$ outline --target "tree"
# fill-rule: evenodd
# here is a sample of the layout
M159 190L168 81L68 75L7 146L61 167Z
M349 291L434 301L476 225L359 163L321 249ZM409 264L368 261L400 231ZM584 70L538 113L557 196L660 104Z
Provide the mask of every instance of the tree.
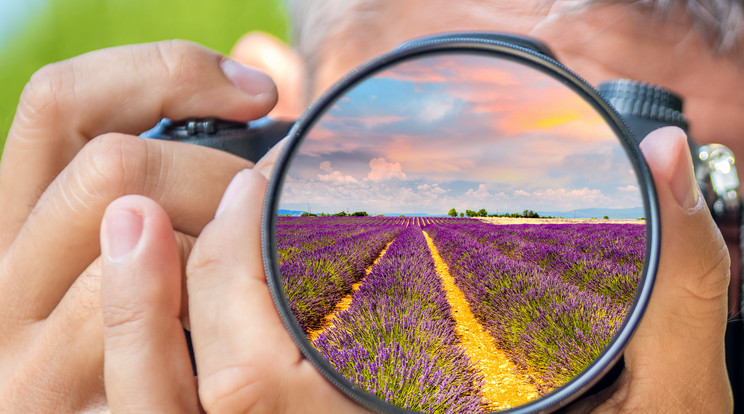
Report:
M368 215L369 214L365 211L358 211L360 212L355 212L351 214L351 216L362 217L367 217Z
M455 208L453 208L449 210L448 215L451 217L457 217L458 213Z
M477 212L468 209L465 211L465 215L467 215L467 217L473 217L477 216Z
M488 215L487 210L482 208L477 212L477 216L480 217L487 217Z
M460 212L459 215L460 217L464 217L464 213Z
M347 213L343 211L341 211L341 212L333 214L333 216L342 217L346 217L347 215Z
M602 218L606 220L610 218L606 215Z

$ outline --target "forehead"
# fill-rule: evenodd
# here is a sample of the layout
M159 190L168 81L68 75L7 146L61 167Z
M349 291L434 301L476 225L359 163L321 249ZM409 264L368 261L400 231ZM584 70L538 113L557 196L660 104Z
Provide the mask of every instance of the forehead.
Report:
M453 31L496 31L532 36L548 44L562 62L592 84L608 79L628 78L660 85L677 92L685 98L685 113L691 121L691 133L703 142L721 142L744 150L744 145L738 144L744 132L744 121L739 115L744 108L744 88L731 86L744 84L744 79L737 58L721 58L699 37L689 22L681 17L659 22L650 14L625 5L604 5L580 9L560 10L544 1L493 1L481 2L463 1L457 2L401 0L394 2L379 2L374 10L358 10L349 12L350 19L327 41L317 68L316 91L323 90L345 73L368 59L385 52L410 39L430 34Z

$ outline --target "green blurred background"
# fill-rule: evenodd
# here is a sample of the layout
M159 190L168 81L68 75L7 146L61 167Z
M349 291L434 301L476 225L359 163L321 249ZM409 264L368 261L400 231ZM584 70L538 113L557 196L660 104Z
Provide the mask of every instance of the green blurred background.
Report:
M45 64L69 58L92 50L119 45L179 38L196 42L226 54L243 34L251 30L268 31L286 40L288 36L288 24L281 0L0 0L0 157L23 87L34 72Z

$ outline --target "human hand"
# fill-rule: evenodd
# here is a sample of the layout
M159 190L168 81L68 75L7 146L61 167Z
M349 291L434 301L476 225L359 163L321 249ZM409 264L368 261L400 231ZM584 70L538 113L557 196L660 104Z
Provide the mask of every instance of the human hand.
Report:
M729 255L724 241L708 210L694 178L686 137L683 131L677 128L664 128L651 133L640 145L653 176L659 200L662 232L660 261L655 284L646 312L624 354L625 366L614 391L606 401L600 396L581 401L569 407L566 412L612 413L617 412L692 413L724 413L733 411L732 394L727 375L724 354L724 335L727 317L727 294L730 275Z
M172 219L181 256L187 257L193 239L212 218L223 191L236 172L252 166L249 162L215 150L176 143L141 139L133 135L152 127L161 117L177 119L193 116L214 116L236 120L251 120L265 115L276 101L276 90L270 79L194 44L177 41L101 50L46 67L36 73L24 90L0 165L0 397L3 409L12 412L67 412L104 409L106 402L103 385L103 348L100 300L100 270L94 261L99 254L99 228L105 207L124 194L144 194L160 203Z
M106 211L101 238L104 259L102 285L105 349L105 385L112 412L126 412L141 409L155 409L159 412L198 412L200 403L207 412L279 413L345 413L366 412L330 385L302 355L282 323L271 298L264 274L260 242L260 217L266 181L257 171L247 170L237 175L226 192L214 220L206 227L196 242L186 267L192 339L198 372L198 387L194 385L189 357L178 317L181 300L181 267L172 229L165 211L152 200L138 196L128 196L113 202Z
M106 311L107 368L106 382L110 396L119 395L115 407L125 408L142 402L187 406L200 399L208 410L241 409L271 412L338 409L341 413L361 409L339 395L301 356L280 321L269 296L260 259L257 219L264 182L254 173L241 173L226 196L216 220L206 228L192 255L187 269L195 350L200 372L198 392L191 381L183 340L178 333L176 298L159 296L181 291L176 287L157 287L166 282L154 276L170 274L168 280L177 281L178 263L171 263L167 272L160 269L159 259L175 260L178 256L158 251L155 244L173 245L173 241L158 241L144 237L124 263L108 263L104 275L104 307ZM685 135L675 128L652 133L642 146L654 176L661 207L663 246L656 286L646 314L625 353L626 368L609 399L599 397L578 402L564 410L570 412L730 412L732 403L723 354L729 262L725 245L693 181ZM155 222L168 223L163 213L151 201L131 198L115 201L110 210L130 209ZM158 390L158 386L141 381L155 370L160 369L154 378L168 390ZM161 378L179 378L179 388ZM164 303L171 303L170 312L157 307ZM166 225L158 234L170 234ZM117 235L104 232L105 237L113 238ZM178 342L177 352L169 351Z

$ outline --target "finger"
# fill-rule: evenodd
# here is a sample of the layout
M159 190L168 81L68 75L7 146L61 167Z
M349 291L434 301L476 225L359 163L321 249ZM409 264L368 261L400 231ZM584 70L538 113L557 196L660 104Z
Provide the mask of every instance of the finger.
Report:
M238 61L245 64L259 69L271 76L277 86L278 92L278 102L269 115L277 119L298 119L304 110L308 103L305 95L310 89L307 84L308 76L306 71L305 62L301 55L293 48L272 35L261 32L251 32L240 38L231 51L231 56Z
M3 331L0 335L0 364L3 368L0 383L0 400L4 404L0 411L29 413L34 412L64 413L81 412L103 412L106 402L102 376L103 356L102 329L100 305L93 312L88 308L94 301L90 300L79 304L76 308L79 312L70 312L62 323L53 324L39 323L15 329L2 322ZM99 278L97 270L91 269L92 274L87 273L79 278L89 287L96 285ZM95 302L100 303L100 289L95 291L99 298Z
M198 404L189 355L179 317L181 300L181 268L178 249L167 214L152 200L139 196L128 196L117 200L106 210L101 231L101 241L103 262L101 288L104 329L104 378L109 407L115 412L149 411L181 413L198 411Z
M287 138L285 137L270 149L255 165L253 169L261 173L265 178L269 179L273 173L280 156L284 150L287 143Z
M362 410L339 393L303 358L283 325L271 299L263 269L260 244L260 214L266 183L264 178L255 170L246 170L237 175L226 191L214 221L207 226L195 245L187 267L187 278L192 335L199 374L199 393L202 404L208 412L247 412L253 409L263 412L356 412Z
M645 314L626 351L625 360L630 375L626 376L630 389L627 395L637 398L632 402L648 411L666 410L692 412L730 412L731 392L726 374L723 345L727 313L727 290L729 279L729 258L724 241L709 213L695 181L685 134L678 128L664 128L651 134L642 142L641 147L653 175L660 207L662 236L661 255L654 289ZM704 401L715 401L720 405L712 406ZM644 403L638 398L647 398Z
M143 45L118 47L89 53L76 58L46 66L34 75L24 90L6 144L0 169L0 229L0 251L9 244L43 190L91 138L109 132L138 134L152 127L162 117L178 119L194 116L213 116L236 120L249 120L259 118L270 111L277 99L275 86L267 76L195 44L181 41L171 41Z
M20 391L11 387L0 387L0 399L6 407L12 407L20 412L105 412L106 402L103 380L103 332L101 308L101 261L99 257L77 278L60 303L46 320L24 328L23 335L7 323L2 324L5 334L0 334L0 343L3 351L0 355L0 366L7 367L3 379L7 384L48 384L49 386L36 389L25 388ZM180 261L184 267L195 238L177 232L174 235L178 244ZM182 288L181 321L188 327L185 285L183 281ZM11 336L6 332L15 332Z
M129 194L142 194L155 200L165 208L179 232L196 236L213 215L221 194L234 173L249 165L247 161L220 151L184 144L144 139L116 134L110 134L93 140L58 177L44 194L0 265L0 292L6 310L12 310L16 318L40 320L48 316L81 271L99 255L98 236L101 218L108 204L119 197ZM43 260L38 259L43 252ZM193 168L200 165L205 168Z

